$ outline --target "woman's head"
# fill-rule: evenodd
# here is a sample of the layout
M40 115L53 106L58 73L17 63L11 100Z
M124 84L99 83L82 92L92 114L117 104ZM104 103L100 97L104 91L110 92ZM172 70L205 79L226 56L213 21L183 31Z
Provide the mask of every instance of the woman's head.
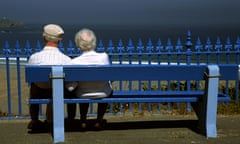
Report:
M75 38L75 43L77 47L78 47L83 51L87 51L95 49L96 45L96 37L93 31L89 29L85 28L83 29L82 29L78 32L76 33Z

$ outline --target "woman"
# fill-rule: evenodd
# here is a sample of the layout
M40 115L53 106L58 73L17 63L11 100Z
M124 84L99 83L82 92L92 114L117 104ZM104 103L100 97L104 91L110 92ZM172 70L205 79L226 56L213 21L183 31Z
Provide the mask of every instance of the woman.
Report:
M79 65L109 65L109 58L107 54L105 53L99 53L94 50L96 46L96 37L93 31L85 28L81 30L75 35L75 42L76 46L80 48L82 52L82 54L76 58L72 59L72 64ZM78 86L75 91L76 92L76 96L82 98L97 98L110 97L112 94L112 90L111 83L108 81L103 82L96 81L94 82L78 82ZM95 125L94 124L95 129L99 130L103 128L103 117L106 111L108 103L99 103L98 106L98 112L97 119ZM80 105L81 125L82 129L86 129L87 127L87 115L89 104L90 103L84 103Z

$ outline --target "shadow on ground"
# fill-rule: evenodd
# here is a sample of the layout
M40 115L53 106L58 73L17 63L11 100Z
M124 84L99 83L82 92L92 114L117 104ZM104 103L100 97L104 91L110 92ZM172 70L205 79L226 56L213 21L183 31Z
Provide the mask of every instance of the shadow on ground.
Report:
M113 131L116 130L129 130L146 129L150 129L169 128L187 128L191 130L196 133L199 133L198 125L198 121L196 120L169 120L149 121L145 121L121 122L107 122L105 119L104 121L104 131L109 130ZM65 132L78 132L84 131L81 129L81 121L79 120L73 120L70 122L65 120ZM33 131L28 131L28 133L32 134L47 133L51 133L52 131L52 127L53 126L49 125L44 129ZM87 122L88 126L86 130L83 130L86 131L96 131L93 127L95 120L88 120Z

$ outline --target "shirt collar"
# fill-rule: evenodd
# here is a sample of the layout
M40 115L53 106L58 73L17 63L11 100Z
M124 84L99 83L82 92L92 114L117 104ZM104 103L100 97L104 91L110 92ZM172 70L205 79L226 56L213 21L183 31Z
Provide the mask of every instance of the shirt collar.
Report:
M91 51L84 51L83 54L86 54L97 53L93 50L89 50Z
M58 52L59 48L54 47L50 46L46 46L42 49L47 50L57 50Z

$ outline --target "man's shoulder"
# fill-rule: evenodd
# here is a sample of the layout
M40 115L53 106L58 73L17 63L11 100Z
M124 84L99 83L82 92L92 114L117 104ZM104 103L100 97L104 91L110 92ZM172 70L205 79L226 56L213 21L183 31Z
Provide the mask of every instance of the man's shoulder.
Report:
M41 51L37 52L35 52L31 54L30 59L37 57Z

